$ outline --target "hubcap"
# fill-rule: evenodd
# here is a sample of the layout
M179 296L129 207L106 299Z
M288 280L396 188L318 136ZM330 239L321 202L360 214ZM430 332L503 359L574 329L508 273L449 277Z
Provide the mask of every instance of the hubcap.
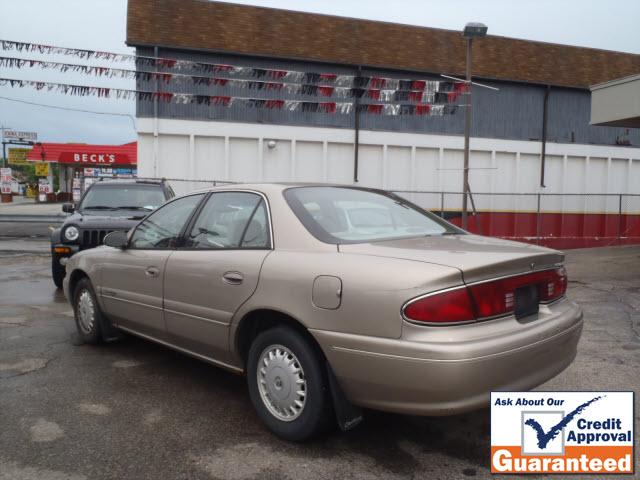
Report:
M296 356L286 347L279 345L273 345L264 349L259 359L257 377L258 388L263 402L271 414L283 421L292 421L300 416L305 406L307 390L304 372Z
M80 294L77 301L77 314L80 326L84 333L90 334L93 330L95 319L95 308L92 296L87 290L83 290Z

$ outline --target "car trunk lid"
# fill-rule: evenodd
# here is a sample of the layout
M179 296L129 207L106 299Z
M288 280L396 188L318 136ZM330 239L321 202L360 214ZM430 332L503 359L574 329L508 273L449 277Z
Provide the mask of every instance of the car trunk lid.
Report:
M407 259L458 268L462 273L465 282L470 283L493 278L548 268L563 262L565 256L559 251L533 245L482 236L462 234L454 235L432 236L353 244L342 244L338 247L340 252L385 257Z

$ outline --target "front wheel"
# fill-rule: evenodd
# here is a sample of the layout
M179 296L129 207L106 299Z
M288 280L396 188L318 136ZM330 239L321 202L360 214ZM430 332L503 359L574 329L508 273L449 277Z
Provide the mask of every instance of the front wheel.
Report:
M292 441L302 441L313 437L335 425L329 388L326 374L320 356L315 347L305 336L290 328L280 326L264 331L257 336L250 347L247 362L247 377L250 396L255 409L263 422L279 437Z
M61 289L63 285L63 280L66 274L66 270L64 266L60 264L61 257L55 254L52 254L52 278L54 283L58 289Z
M95 293L88 278L82 278L77 284L73 294L73 305L77 331L82 341L88 344L98 344L101 340L101 334L102 314L96 299Z

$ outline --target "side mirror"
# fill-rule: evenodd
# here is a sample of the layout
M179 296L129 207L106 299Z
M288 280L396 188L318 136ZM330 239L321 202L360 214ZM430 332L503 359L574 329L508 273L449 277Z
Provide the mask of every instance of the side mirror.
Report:
M104 237L103 244L110 247L122 249L126 248L128 241L127 232L123 231L115 231L111 232Z
M64 203L62 206L62 211L66 213L73 213L75 210L74 204L72 203Z

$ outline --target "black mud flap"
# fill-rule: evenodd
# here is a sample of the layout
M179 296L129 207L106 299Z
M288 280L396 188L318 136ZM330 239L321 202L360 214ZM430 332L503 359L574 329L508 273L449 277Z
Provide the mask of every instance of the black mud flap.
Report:
M352 429L362 422L363 416L361 409L360 409L349 402L341 388L330 365L326 362L326 368L332 397L337 421L342 431L347 431Z
M100 328L101 326L101 332L102 340L107 343L113 342L122 339L122 335L119 330L114 327L111 322L106 316L105 314L100 315L101 321Z

